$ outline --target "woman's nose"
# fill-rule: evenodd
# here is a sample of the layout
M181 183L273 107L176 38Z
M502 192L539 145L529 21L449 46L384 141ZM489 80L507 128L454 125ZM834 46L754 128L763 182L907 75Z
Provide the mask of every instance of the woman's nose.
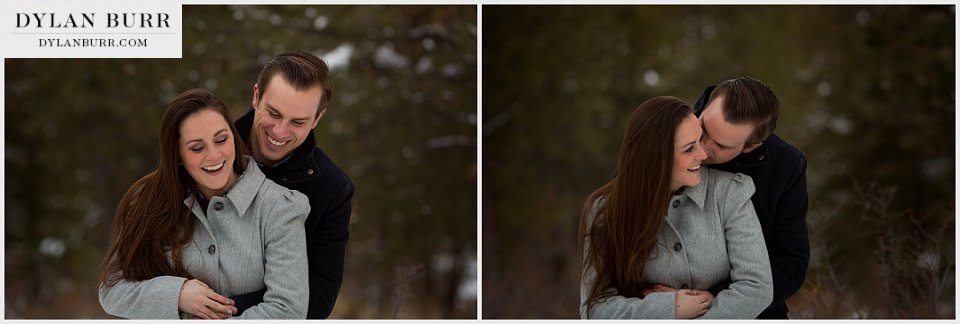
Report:
M706 145L706 137L704 137L698 142L699 146L699 149L703 152L701 152L709 157L709 155L707 152Z
M700 160L704 160L708 158L709 156L707 153L706 149L701 145L697 145L698 151L699 149L699 153L696 157Z
M215 161L219 161L222 158L224 154L222 151L218 150L211 150L211 153L207 155L207 160L217 162Z

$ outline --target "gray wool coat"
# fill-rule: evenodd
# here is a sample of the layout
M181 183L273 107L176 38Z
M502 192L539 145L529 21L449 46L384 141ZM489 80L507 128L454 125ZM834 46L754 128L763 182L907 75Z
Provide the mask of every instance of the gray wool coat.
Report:
M700 172L702 181L698 186L684 189L681 193L671 197L669 210L664 224L658 234L656 246L644 268L643 279L650 284L661 284L680 289L706 290L728 277L732 282L729 288L719 293L702 319L753 319L771 303L773 295L771 268L760 225L750 199L755 190L751 177L741 174L734 174L703 167ZM620 318L675 319L676 294L672 292L657 292L642 298L621 296L611 287L612 296L593 306L589 318ZM587 297L596 275L591 266L581 280L580 315L586 319ZM594 205L588 221L592 221L606 199L601 197Z
M266 289L263 302L248 309L234 318L306 318L308 302L308 269L304 223L310 208L307 197L299 192L287 189L266 178L251 157L243 174L225 195L211 197L206 213L191 195L183 202L189 206L193 205L195 228L192 242L183 250L182 260L189 273L221 295L230 296ZM99 301L104 310L111 315L127 318L176 319L186 316L178 311L180 290L187 278L171 276L162 276L142 281L121 280L113 287L100 286Z

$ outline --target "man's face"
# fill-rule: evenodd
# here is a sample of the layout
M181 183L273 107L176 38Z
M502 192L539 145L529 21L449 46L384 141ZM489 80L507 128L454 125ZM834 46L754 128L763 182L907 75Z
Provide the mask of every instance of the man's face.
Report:
M724 98L721 95L709 103L702 113L699 119L703 130L703 135L701 139L701 143L708 156L702 163L707 165L716 164L721 164L730 161L741 153L748 153L761 145L761 143L746 145L746 142L754 130L754 126L749 123L737 124L732 124L727 122L723 114L723 104Z
M323 114L316 115L317 109L322 96L322 88L318 86L302 91L298 91L290 85L280 72L271 78L267 89L262 89L256 84L254 90L253 106L256 110L249 140L253 156L256 161L271 166L287 157L298 147L303 143L311 131L315 128ZM257 99L261 91L265 91L261 99Z

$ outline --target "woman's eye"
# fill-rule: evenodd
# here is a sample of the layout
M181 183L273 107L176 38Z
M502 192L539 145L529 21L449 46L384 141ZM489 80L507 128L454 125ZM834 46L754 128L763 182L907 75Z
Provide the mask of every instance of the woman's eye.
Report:
M693 146L688 147L686 150L683 151L688 153L691 152L692 152L693 148Z
M202 151L203 147L193 147L189 149L194 152L198 152Z
M220 144L224 143L228 140L227 139L225 136L224 138L216 140L215 143Z

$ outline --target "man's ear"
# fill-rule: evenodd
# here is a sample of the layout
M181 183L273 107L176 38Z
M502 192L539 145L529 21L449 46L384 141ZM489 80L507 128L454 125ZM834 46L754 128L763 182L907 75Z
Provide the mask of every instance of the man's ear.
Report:
M757 148L763 144L761 141L760 143L752 144L747 146L743 149L742 153L749 153Z
M326 111L326 108L324 108L324 109L320 111L318 116L316 117L312 126L311 127L311 128L315 128L323 117Z
M257 83L255 83L252 101L252 107L257 110L259 103L260 91L259 86Z

